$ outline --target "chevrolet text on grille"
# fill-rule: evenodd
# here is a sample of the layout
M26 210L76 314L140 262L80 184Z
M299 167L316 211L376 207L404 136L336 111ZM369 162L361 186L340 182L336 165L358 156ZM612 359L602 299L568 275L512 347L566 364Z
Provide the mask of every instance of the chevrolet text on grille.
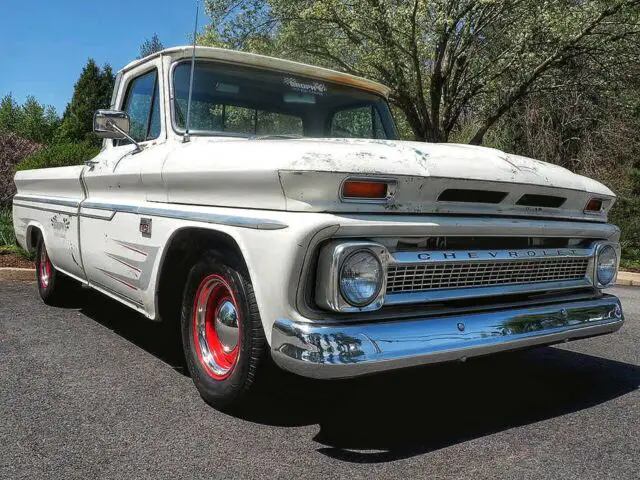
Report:
M526 250L513 250L507 251L503 250L489 251L432 251L411 253L409 252L399 252L393 255L397 261L411 261L411 256L415 256L415 260L424 261L459 260L487 260L523 258L558 257L581 256L593 254L593 250L583 249L551 249L533 250L530 249Z

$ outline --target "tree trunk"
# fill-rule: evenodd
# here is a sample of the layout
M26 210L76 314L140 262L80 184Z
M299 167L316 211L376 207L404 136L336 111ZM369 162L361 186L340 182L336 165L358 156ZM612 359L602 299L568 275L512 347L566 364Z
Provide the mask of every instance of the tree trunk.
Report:
M489 127L482 126L479 130L478 130L470 140L469 143L471 145L482 145L484 136L488 130Z

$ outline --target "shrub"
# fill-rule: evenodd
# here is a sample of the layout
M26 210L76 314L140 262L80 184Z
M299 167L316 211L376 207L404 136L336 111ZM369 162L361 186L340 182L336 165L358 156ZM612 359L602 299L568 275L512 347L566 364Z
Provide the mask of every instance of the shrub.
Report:
M16 170L23 170L80 165L86 160L93 158L97 155L100 149L88 143L62 143L49 146L31 155L17 165Z
M0 208L0 246L11 245L15 245L15 236L13 228L12 217L10 208Z
M640 197L619 197L611 212L609 218L611 222L621 228L622 265L628 267L640 269Z
M13 180L14 170L17 164L26 157L41 148L41 145L32 141L24 139L14 134L6 134L0 134L0 209L9 205L11 199L15 193L15 185Z

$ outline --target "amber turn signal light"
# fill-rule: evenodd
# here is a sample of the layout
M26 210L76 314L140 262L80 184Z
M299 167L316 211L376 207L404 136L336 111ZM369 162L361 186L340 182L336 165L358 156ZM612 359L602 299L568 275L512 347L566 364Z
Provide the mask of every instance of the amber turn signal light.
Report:
M346 199L386 199L388 186L386 182L348 180L343 183L342 192L342 197Z
M587 204L585 208L585 212L597 213L601 211L603 203L601 199L597 198L591 198Z

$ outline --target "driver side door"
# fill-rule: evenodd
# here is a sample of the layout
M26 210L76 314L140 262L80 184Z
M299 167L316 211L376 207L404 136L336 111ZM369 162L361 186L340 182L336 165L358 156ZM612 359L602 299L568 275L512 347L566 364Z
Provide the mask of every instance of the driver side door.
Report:
M117 108L126 112L130 119L130 134L141 147L141 151L128 140L106 140L107 146L95 160L96 164L85 168L83 176L87 197L81 206L80 235L86 276L91 285L143 311L143 292L147 289L153 262L143 244L145 239L140 237L140 219L136 209L146 202L146 187L143 181L143 173L160 172L167 155L166 133L163 126L162 110L161 62L159 58L156 63L145 64L143 71L132 72L123 77L124 96Z

